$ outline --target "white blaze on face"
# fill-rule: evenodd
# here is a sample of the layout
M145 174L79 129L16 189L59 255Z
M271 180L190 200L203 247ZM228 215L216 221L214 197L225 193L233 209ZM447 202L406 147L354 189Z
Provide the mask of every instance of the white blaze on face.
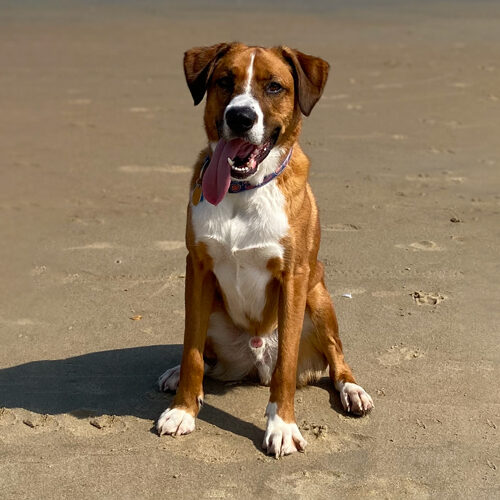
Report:
M223 133L224 139L229 140L233 138L233 134L226 121L226 114L229 109L236 107L249 107L257 114L257 121L247 133L245 139L258 146L264 142L264 118L262 110L258 101L252 94L252 84L255 55L255 50L251 55L250 62L246 72L246 79L244 93L238 95L234 97L227 106L224 114Z
M255 52L251 53L251 58L249 66L247 70L247 79L246 83L245 92L247 94L251 94L251 85L253 74L253 69L255 57Z

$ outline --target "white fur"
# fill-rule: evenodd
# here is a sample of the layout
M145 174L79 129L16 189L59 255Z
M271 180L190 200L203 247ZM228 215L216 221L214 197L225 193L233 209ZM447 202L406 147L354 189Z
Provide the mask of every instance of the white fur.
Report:
M232 133L226 121L226 114L232 107L249 107L257 114L257 121L248 132L246 138L248 141L256 145L261 145L264 140L264 134L265 130L264 125L264 116L258 100L252 95L251 87L253 74L253 67L255 56L255 52L252 52L250 63L247 72L247 76L244 93L236 96L229 103L224 113L223 130L223 136L227 141L233 138Z
M250 347L258 373L260 381L264 385L270 385L272 376L276 362L278 353L278 332L276 328L270 335L263 337L263 343L261 347L255 348L249 343Z
M164 392L171 391L176 391L179 383L180 377L180 364L174 367L167 370L159 377L158 381L159 389Z
M280 241L287 233L289 229L288 219L284 209L285 198L274 180L262 187L234 194L228 193L220 204L215 206L205 201L192 207L192 222L196 241L205 243L214 264L213 269L226 300L227 310L234 323L240 327L249 328L248 317L256 321L261 320L266 298L266 287L272 276L266 267L269 259L276 257L282 258L284 250Z
M265 411L268 418L265 435L262 447L266 450L267 454L273 455L277 458L299 451L303 451L307 445L307 441L302 436L296 424L297 423L285 423L277 414L277 404L269 402Z
M251 55L251 60L248 69L247 74L247 78L245 90L245 93L250 94L251 94L251 86L253 74L253 68L255 57L255 50Z
M345 383L340 381L335 383L335 387L339 391L342 404L345 410L360 415L362 415L374 408L373 400L370 395L360 386L354 383L346 382Z
M262 384L269 385L276 361L278 349L278 337L277 330L273 330L270 334L261 336L262 346L258 348L252 347L250 343L251 337L247 332L235 326L229 318L222 312L216 312L211 315L207 334L217 355L217 362L215 366L207 368L206 374L215 379L227 381L241 380L256 371Z
M264 177L273 172L277 169L281 161L285 158L287 151L280 147L273 147L266 158L259 165L256 172L244 180L255 186L259 184L263 181Z
M195 430L195 418L184 410L179 408L169 408L162 413L157 422L157 430L160 436L166 434L177 436L190 433Z

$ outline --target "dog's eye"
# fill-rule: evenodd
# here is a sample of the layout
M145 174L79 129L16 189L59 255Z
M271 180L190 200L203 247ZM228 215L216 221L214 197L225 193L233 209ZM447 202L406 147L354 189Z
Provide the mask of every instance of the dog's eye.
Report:
M233 86L233 79L228 76L218 79L216 83L219 87L225 90L232 90Z
M280 93L283 89L283 87L277 82L273 81L269 83L266 88L266 91L271 94L276 94Z

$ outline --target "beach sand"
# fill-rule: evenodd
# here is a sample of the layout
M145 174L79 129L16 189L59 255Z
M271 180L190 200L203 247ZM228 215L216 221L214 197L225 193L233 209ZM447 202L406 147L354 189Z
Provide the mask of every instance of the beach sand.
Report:
M79 2L0 3L0 408L0 490L2 498L287 498L498 498L499 430L500 220L500 5L486 2L357 3L349 8L324 1L307 9L296 4L201 3ZM173 397L156 391L155 378L181 358L184 314L185 212L191 167L205 142L201 106L194 108L182 74L182 53L190 47L230 40L262 45L285 44L329 60L333 69L322 100L304 122L301 143L312 162L310 181L320 208L322 227L321 257L325 264L327 285L336 305L346 356L362 386L374 397L375 411L361 419L346 415L327 379L296 392L296 420L309 444L306 452L275 461L261 452L268 388L249 384L227 385L205 381L206 399L194 433L183 438L157 437L153 423Z

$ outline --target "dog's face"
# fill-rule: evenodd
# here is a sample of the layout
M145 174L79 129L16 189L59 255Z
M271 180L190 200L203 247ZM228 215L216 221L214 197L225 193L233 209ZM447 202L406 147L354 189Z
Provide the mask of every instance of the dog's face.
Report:
M320 97L327 79L329 66L323 59L306 55L286 47L263 48L246 46L238 43L223 43L209 47L195 48L186 52L184 62L186 79L195 103L199 103L207 92L204 120L208 139L212 144L221 141L237 143L237 154L231 163L231 176L238 179L248 178L255 173L259 166L274 147L293 143L300 129L301 113L308 115Z

